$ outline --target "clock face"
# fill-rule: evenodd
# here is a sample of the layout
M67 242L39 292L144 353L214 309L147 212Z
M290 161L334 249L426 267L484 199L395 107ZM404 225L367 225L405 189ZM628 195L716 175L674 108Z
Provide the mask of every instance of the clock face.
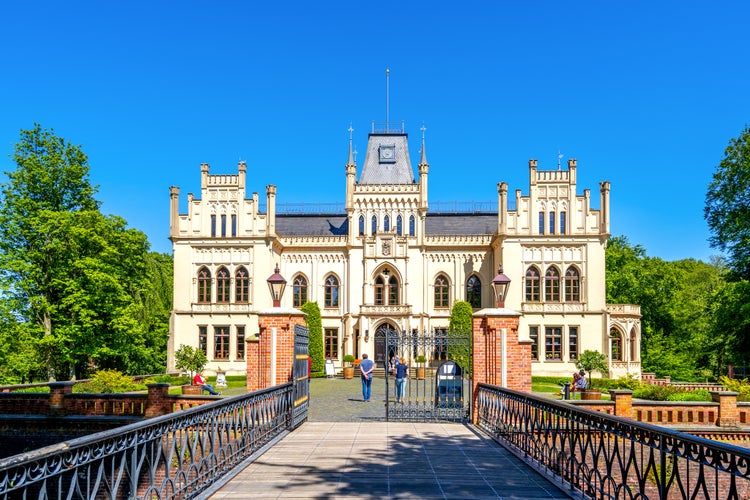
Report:
M393 146L381 146L380 149L380 158L383 160L393 160L395 155L395 147Z

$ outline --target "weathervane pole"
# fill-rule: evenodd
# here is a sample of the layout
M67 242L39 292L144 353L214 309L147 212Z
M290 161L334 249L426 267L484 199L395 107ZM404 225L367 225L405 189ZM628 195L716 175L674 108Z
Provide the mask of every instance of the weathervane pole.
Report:
M386 69L386 115L385 124L386 134L388 131L389 123L388 125L389 117L389 73L390 73L389 69Z

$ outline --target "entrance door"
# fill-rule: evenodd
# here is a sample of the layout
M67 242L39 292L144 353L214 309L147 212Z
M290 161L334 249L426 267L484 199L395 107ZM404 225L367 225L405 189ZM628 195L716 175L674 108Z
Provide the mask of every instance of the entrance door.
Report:
M386 344L386 332L391 331L395 331L395 326L388 322L386 322L377 327L374 339L375 343L375 347L374 360L378 368L387 368L388 361L395 351L392 346L389 353Z

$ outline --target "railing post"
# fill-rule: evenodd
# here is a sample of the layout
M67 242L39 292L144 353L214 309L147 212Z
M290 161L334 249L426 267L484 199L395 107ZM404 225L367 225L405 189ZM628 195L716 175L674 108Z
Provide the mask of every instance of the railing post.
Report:
M611 398L615 405L614 414L621 417L632 419L632 390L624 389L610 389L609 391Z
M172 403L167 398L169 390L169 383L155 383L153 384L147 384L148 391L147 400L145 411L145 417L150 418L167 414L172 412Z
M735 427L739 425L739 411L737 405L737 399L738 393L730 391L711 391L712 402L719 403L718 417L715 422L718 427Z
M69 381L65 381L63 382L50 382L49 385L50 391L48 415L53 416L64 416L67 414L66 401L66 394L72 394L72 389L75 382Z

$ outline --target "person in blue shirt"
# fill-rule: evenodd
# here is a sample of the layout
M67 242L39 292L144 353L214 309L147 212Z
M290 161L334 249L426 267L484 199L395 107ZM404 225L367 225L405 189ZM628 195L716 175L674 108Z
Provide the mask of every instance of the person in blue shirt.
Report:
M362 386L363 399L366 403L370 401L372 377L372 373L376 364L373 361L369 359L366 353L362 355L362 359L360 366Z
M400 402L403 403L404 397L405 387L408 376L408 366L404 358L400 358L400 359L395 369L396 397L396 402Z

